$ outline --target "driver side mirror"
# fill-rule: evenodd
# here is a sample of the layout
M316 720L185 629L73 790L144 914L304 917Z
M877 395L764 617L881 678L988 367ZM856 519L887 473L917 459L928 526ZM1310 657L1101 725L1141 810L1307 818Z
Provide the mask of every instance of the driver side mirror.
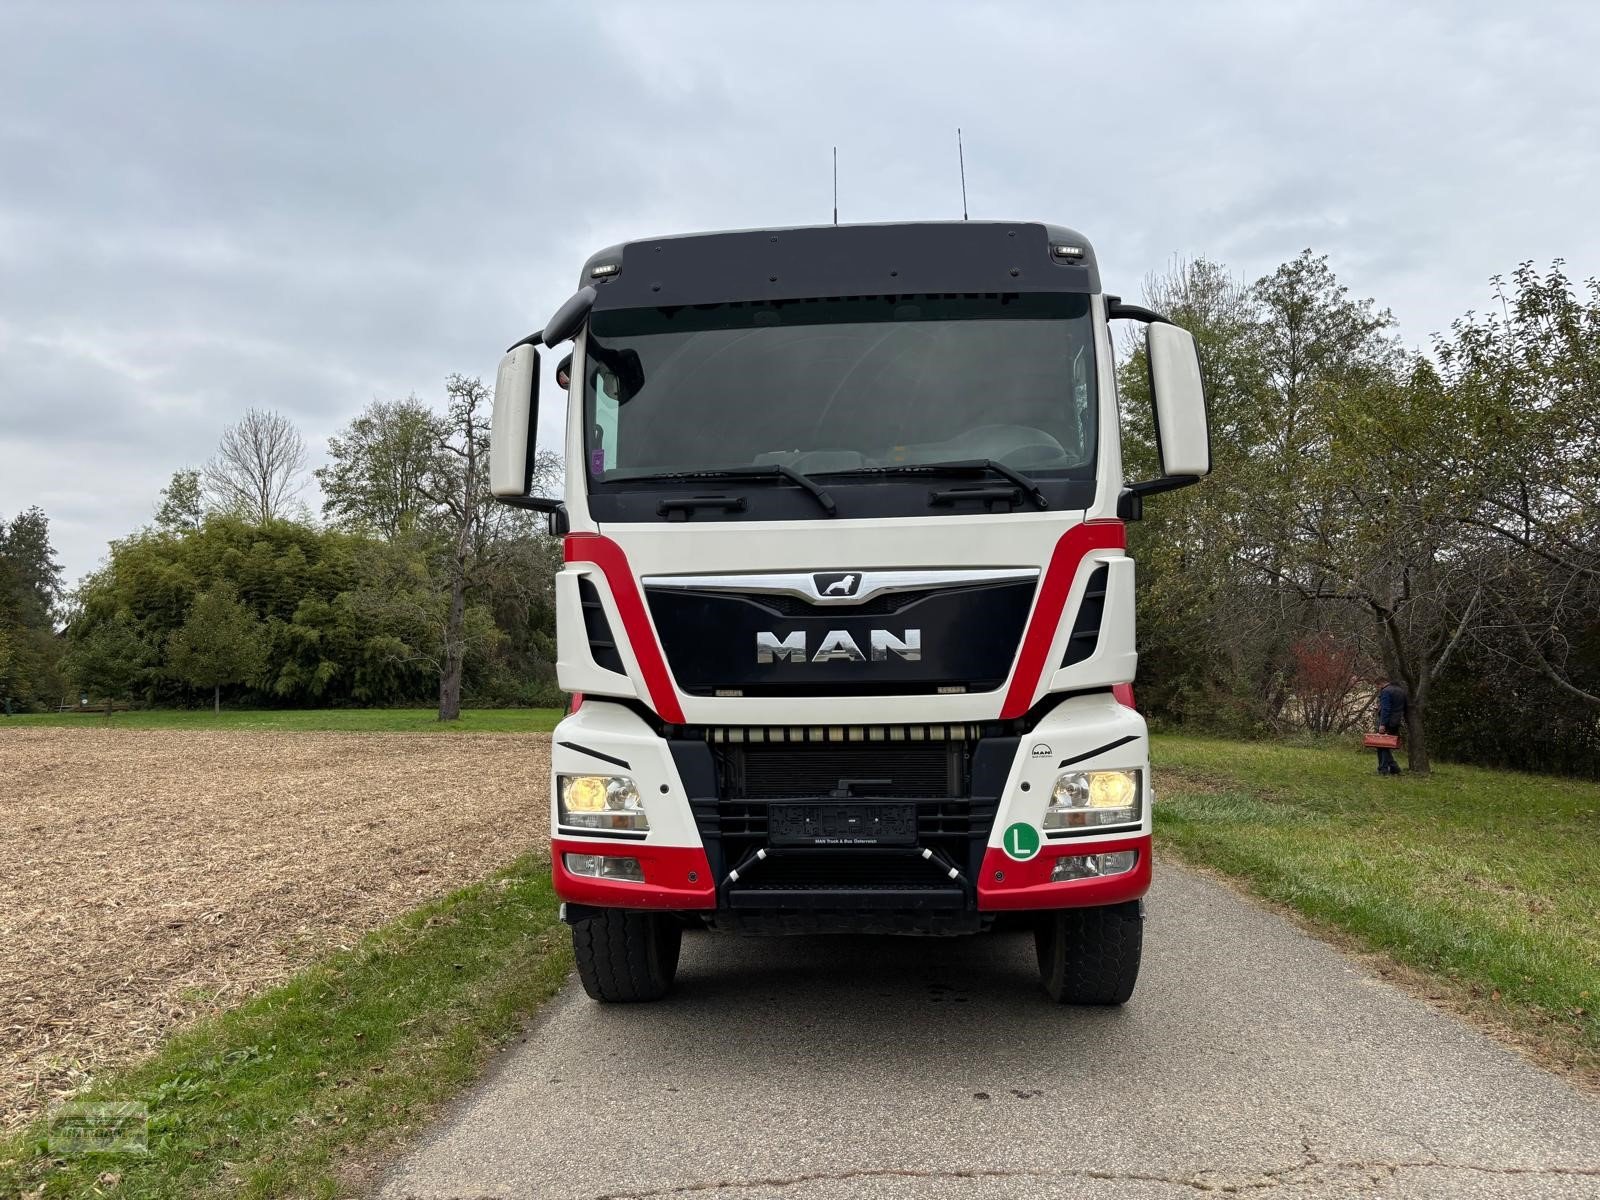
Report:
M1153 311L1107 297L1108 319L1132 319L1148 323L1147 361L1162 475L1155 479L1128 484L1118 503L1118 516L1125 520L1141 519L1143 496L1177 489L1196 483L1211 470L1208 417L1198 350L1193 335Z

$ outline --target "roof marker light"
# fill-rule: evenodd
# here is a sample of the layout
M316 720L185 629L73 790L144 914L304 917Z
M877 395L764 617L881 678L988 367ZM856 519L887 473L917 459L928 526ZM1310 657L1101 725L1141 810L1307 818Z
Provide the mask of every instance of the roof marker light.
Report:
M1082 258L1085 254L1085 249L1082 245L1062 244L1056 244L1052 246L1052 253L1057 257L1070 258Z
M620 273L621 267L619 263L602 263L590 268L590 278L595 279L612 277Z

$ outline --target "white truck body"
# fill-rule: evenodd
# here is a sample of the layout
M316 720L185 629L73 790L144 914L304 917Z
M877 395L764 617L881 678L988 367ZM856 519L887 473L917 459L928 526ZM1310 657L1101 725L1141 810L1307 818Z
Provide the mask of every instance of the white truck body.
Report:
M1104 295L1088 242L1071 230L1023 223L951 223L740 232L634 242L591 257L574 298L543 332L509 351L497 385L492 480L500 499L552 511L568 560L556 579L560 686L582 698L553 734L551 792L552 863L590 993L606 1000L653 998L669 986L681 927L972 933L1021 919L1035 926L1046 987L1056 999L1121 1003L1137 975L1140 899L1149 885L1152 789L1145 723L1127 701L1136 666L1134 564L1124 550L1124 519L1137 517L1143 494L1191 483L1210 468L1199 366L1191 338L1157 316ZM1122 316L1151 323L1150 361L1164 477L1130 486L1122 468L1111 321ZM564 497L527 496L539 343L571 343ZM865 446L834 445L876 421L902 440ZM927 382L931 442L914 445L918 379ZM786 394L788 371L814 372L821 385ZM1049 371L1072 338L1071 381ZM1076 425L1061 425L1058 409L1076 404ZM814 429L823 446L793 448ZM790 440L764 445L767 425ZM1039 344L1039 362L1013 351Z

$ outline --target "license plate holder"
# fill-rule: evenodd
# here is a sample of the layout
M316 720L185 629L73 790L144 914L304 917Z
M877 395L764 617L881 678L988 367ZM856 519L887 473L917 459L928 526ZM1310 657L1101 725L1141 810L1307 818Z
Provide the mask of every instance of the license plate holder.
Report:
M913 846L916 841L916 805L903 803L822 802L805 804L772 804L768 812L769 841L774 846Z

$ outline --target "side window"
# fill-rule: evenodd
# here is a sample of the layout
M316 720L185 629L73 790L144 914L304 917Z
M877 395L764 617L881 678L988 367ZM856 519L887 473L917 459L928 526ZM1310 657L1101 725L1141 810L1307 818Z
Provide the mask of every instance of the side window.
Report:
M618 404L616 393L619 389L615 379L598 370L594 376L594 425L590 455L590 475L598 479L608 470L617 466L618 454L617 440Z
M1087 343L1081 343L1073 354L1071 362L1073 409L1071 416L1075 436L1076 450L1080 462L1090 461L1093 454L1090 433L1094 426L1091 399L1093 394L1091 375L1093 360Z

